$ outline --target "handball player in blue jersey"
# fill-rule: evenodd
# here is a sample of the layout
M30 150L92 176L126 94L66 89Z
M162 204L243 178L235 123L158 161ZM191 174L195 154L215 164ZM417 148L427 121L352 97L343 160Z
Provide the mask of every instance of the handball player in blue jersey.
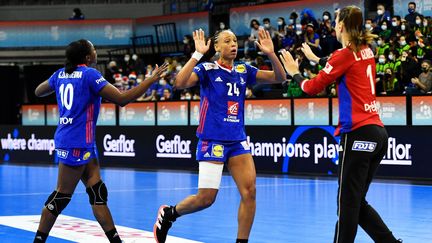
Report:
M95 131L101 100L104 98L116 104L123 106L143 95L153 82L157 81L167 68L166 63L155 70L152 75L137 86L123 93L105 80L99 71L93 68L97 61L96 51L92 43L86 40L79 40L69 44L66 50L66 60L65 67L58 70L47 80L40 84L35 91L36 96L43 97L55 92L59 109L59 122L55 135L56 159L59 163L58 181L56 190L49 196L42 211L40 223L35 237L34 242L45 242L51 229L62 210L67 206L80 179L85 186L94 215L101 226L110 242L122 242L116 230L110 211L107 206L108 191L101 178L95 139Z
M238 47L237 38L231 30L218 31L213 38L206 41L202 29L193 33L196 51L178 74L175 83L176 88L181 89L192 87L199 82L201 99L200 106L200 119L196 134L199 139L196 156L199 163L199 172L198 193L188 197L175 206L164 205L160 207L154 229L155 238L158 243L165 242L168 231L174 221L180 216L200 211L212 205L217 195L221 180L224 165L226 165L237 185L241 196L241 200L238 213L238 225L237 242L248 242L249 237L255 214L255 187L256 175L254 163L246 137L244 123L244 109L246 86L258 83L280 83L285 80L286 74L274 51L273 44L269 33L260 29L257 45L265 55L267 55L273 67L273 71L263 71L244 63L234 64L237 55ZM199 61L210 48L219 53L219 59L214 62L204 62L198 65Z

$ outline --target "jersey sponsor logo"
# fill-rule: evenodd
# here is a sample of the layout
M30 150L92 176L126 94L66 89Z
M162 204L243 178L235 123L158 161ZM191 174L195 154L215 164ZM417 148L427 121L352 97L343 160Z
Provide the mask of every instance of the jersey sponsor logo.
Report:
M59 72L58 77L59 79L76 78L82 78L82 71L75 71L70 74L63 72L65 71L60 71L62 72Z
M224 146L222 145L217 144L213 144L212 147L212 155L210 156L217 158L223 158L224 154Z
M366 112L375 113L377 113L379 110L379 106L376 101L373 101L369 104L364 104L364 108Z
M215 82L222 82L224 81L220 78L222 77L217 77L215 80Z
M91 154L90 152L86 152L83 157L83 160L88 160Z
M95 81L98 85L99 84L102 82L106 81L104 77L102 77L98 79Z
M354 141L352 148L352 151L372 152L374 152L376 148L377 144L376 142L362 141Z
M237 116L238 114L239 107L239 103L238 102L228 101L228 110L227 114L230 115Z
M331 70L332 72L333 67L328 61L324 69L323 70L325 73L330 74Z
M64 117L60 117L62 118L59 118L59 121L60 125L68 125L73 123L73 118Z
M118 139L113 139L111 135L107 133L104 137L103 142L104 152L104 156L121 157L135 157L135 149L134 151L135 140L133 139L127 139L125 135L121 133Z
M191 152L191 140L183 140L180 135L174 135L174 138L171 140L166 139L164 135L158 135L156 139L156 146L157 152L156 157L159 158L190 158L192 157Z
M219 69L219 68L216 64L212 63L204 63L202 64L206 71L214 69Z
M246 66L243 64L239 64L241 65L237 65L235 69L237 73L246 73L247 71Z
M65 159L67 159L69 151L60 149L56 149L57 154L58 158Z

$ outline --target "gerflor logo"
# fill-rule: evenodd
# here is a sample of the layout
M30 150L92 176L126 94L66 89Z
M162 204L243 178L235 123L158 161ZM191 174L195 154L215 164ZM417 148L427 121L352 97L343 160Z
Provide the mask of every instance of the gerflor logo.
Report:
M191 152L191 141L189 140L182 140L180 136L176 134L172 140L166 139L164 135L159 135L156 139L156 146L157 152L156 157L159 158L190 158L192 157Z
M411 151L412 145L410 144L398 144L396 138L390 137L389 136L388 143L388 147L387 152L383 160L382 160L381 164L390 165L412 165Z
M123 157L135 157L135 152L134 148L135 140L133 139L126 139L125 135L121 134L118 139L113 139L111 135L107 133L104 137L103 142L104 152L104 156Z

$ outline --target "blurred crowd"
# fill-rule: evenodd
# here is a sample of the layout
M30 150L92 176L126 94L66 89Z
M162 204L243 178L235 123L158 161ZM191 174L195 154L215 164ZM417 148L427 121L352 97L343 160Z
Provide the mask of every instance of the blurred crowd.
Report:
M376 34L377 37L371 47L375 54L376 62L376 86L377 94L382 95L422 94L432 93L432 73L431 69L432 51L431 45L432 37L432 23L431 16L424 16L418 13L414 2L409 2L407 16L391 15L384 4L377 4L377 9L375 17L364 21L364 29ZM283 17L279 17L274 25L269 18L264 18L261 22L255 18L250 21L251 34L239 42L239 49L242 50L239 60L263 70L271 70L271 64L255 45L260 29L268 30L273 40L276 50L287 49L300 61L300 70L305 78L314 78L323 67L318 64L306 59L300 49L301 43L307 43L318 57L328 56L334 51L342 47L336 38L335 28L335 18L337 9L332 12L324 11L319 19L312 10L306 8L299 14L293 11L287 20ZM177 74L184 64L190 57L194 50L192 36L186 35L183 40L183 56L165 58L165 62L169 63L169 69L158 82L154 83L144 96L138 99L144 101L169 100L199 100L199 87L183 90L176 90L173 84ZM153 73L154 66L145 64L137 54L126 54L122 60L111 61L105 73L108 80L120 90L126 90L138 84ZM282 85L256 85L247 89L246 98L278 97L297 97L306 96L296 82L286 82ZM336 86L332 85L317 96L337 96ZM229 28L221 21L219 30Z

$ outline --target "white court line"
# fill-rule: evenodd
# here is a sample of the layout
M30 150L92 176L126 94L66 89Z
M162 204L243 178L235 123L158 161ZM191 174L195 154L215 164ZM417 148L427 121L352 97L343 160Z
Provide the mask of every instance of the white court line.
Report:
M50 236L72 241L77 242L106 243L108 241L100 225L95 221L63 215L61 215L57 218L56 223L50 232ZM40 219L40 215L22 215L18 216L0 216L0 224L6 226L28 231L36 232ZM124 243L155 243L153 232L116 225L116 228ZM201 242L189 240L183 238L168 236L167 239L167 243L201 243Z
M111 193L134 192L158 191L172 191L189 190L198 189L198 187L179 187L177 188L157 188L135 189L130 189L112 190L108 190L110 194ZM303 186L318 185L333 184L337 182L335 181L331 181L333 182L324 182L302 183L286 183L276 184L278 183L270 184L259 184L255 186L257 187L273 187L278 186L276 187L291 186ZM21 196L32 196L47 195L51 193L52 193L52 191L50 192L45 192L23 193L18 193L0 194L0 197ZM222 186L219 188L224 189L233 189L237 188L236 184L235 186ZM77 191L73 193L76 194L86 194L86 192L84 191Z

